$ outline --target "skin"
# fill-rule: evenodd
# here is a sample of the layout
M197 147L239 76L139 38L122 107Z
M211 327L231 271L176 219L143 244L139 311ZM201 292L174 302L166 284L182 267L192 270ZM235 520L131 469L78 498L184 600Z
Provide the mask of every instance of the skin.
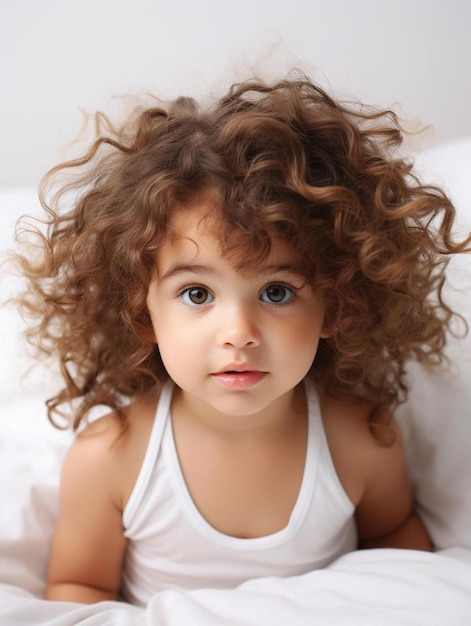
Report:
M149 288L147 303L157 343L167 371L176 384L172 405L172 425L182 471L195 504L209 523L221 532L242 538L261 537L285 528L297 498L303 476L307 434L307 409L302 381L313 363L319 342L328 337L322 305L314 291L294 269L294 254L287 244L275 238L271 254L253 271L238 272L221 254L213 223L207 217L209 206L203 201L178 213L171 227L176 236L166 242L156 258L158 271ZM121 517L139 473L155 413L156 399L134 403L127 409L128 427L123 436L115 414L99 419L77 437L66 458L61 481L60 512L50 558L46 598L89 603L118 598L125 547ZM355 505L360 547L392 547L431 550L431 545L423 525L414 511L412 488L404 466L403 444L397 424L390 418L396 437L391 447L381 446L370 433L367 420L372 407L365 402L346 404L319 392L322 417L333 462L345 491Z

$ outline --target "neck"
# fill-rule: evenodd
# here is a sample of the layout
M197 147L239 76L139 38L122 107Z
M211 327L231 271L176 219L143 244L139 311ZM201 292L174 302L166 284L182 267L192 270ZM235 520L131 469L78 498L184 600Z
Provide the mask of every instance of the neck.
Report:
M237 440L241 441L277 438L283 436L301 421L305 421L307 409L304 387L302 383L276 400L260 412L241 416L227 415L220 412L204 402L176 387L173 395L171 412L173 422L197 429L219 438L227 438L233 442Z

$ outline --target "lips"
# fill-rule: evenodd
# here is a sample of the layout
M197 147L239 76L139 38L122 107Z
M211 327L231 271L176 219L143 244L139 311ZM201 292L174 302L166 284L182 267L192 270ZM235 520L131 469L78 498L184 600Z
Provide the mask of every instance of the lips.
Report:
M257 384L265 377L267 373L250 367L251 366L237 365L231 365L212 375L213 379L223 386L230 389L243 389L248 388Z

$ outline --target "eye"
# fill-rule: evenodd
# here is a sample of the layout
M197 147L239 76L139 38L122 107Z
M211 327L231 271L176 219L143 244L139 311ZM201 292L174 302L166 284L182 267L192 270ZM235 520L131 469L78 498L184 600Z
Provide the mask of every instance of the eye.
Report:
M185 304L192 306L199 306L208 304L214 300L213 295L206 288L199 286L193 286L184 289L180 292L180 296Z
M280 284L272 284L265 288L261 295L261 300L268 303L275 304L283 304L287 303L294 297L294 293L292 289L284 285Z

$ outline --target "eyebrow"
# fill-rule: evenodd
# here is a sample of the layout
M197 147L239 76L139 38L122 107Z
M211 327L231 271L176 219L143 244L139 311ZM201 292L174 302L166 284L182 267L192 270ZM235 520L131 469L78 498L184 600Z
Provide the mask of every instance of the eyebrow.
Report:
M216 269L212 266L199 264L185 263L176 263L169 268L161 277L160 280L167 280L184 273L190 273L202 275L208 275L216 273ZM271 264L269 265L257 267L254 273L261 274L287 274L298 277L303 277L302 273L297 265L289 264Z
M176 276L183 273L194 273L202 275L214 273L215 269L212 267L199 264L183 263L178 263L173 265L161 276L161 280L165 280Z

